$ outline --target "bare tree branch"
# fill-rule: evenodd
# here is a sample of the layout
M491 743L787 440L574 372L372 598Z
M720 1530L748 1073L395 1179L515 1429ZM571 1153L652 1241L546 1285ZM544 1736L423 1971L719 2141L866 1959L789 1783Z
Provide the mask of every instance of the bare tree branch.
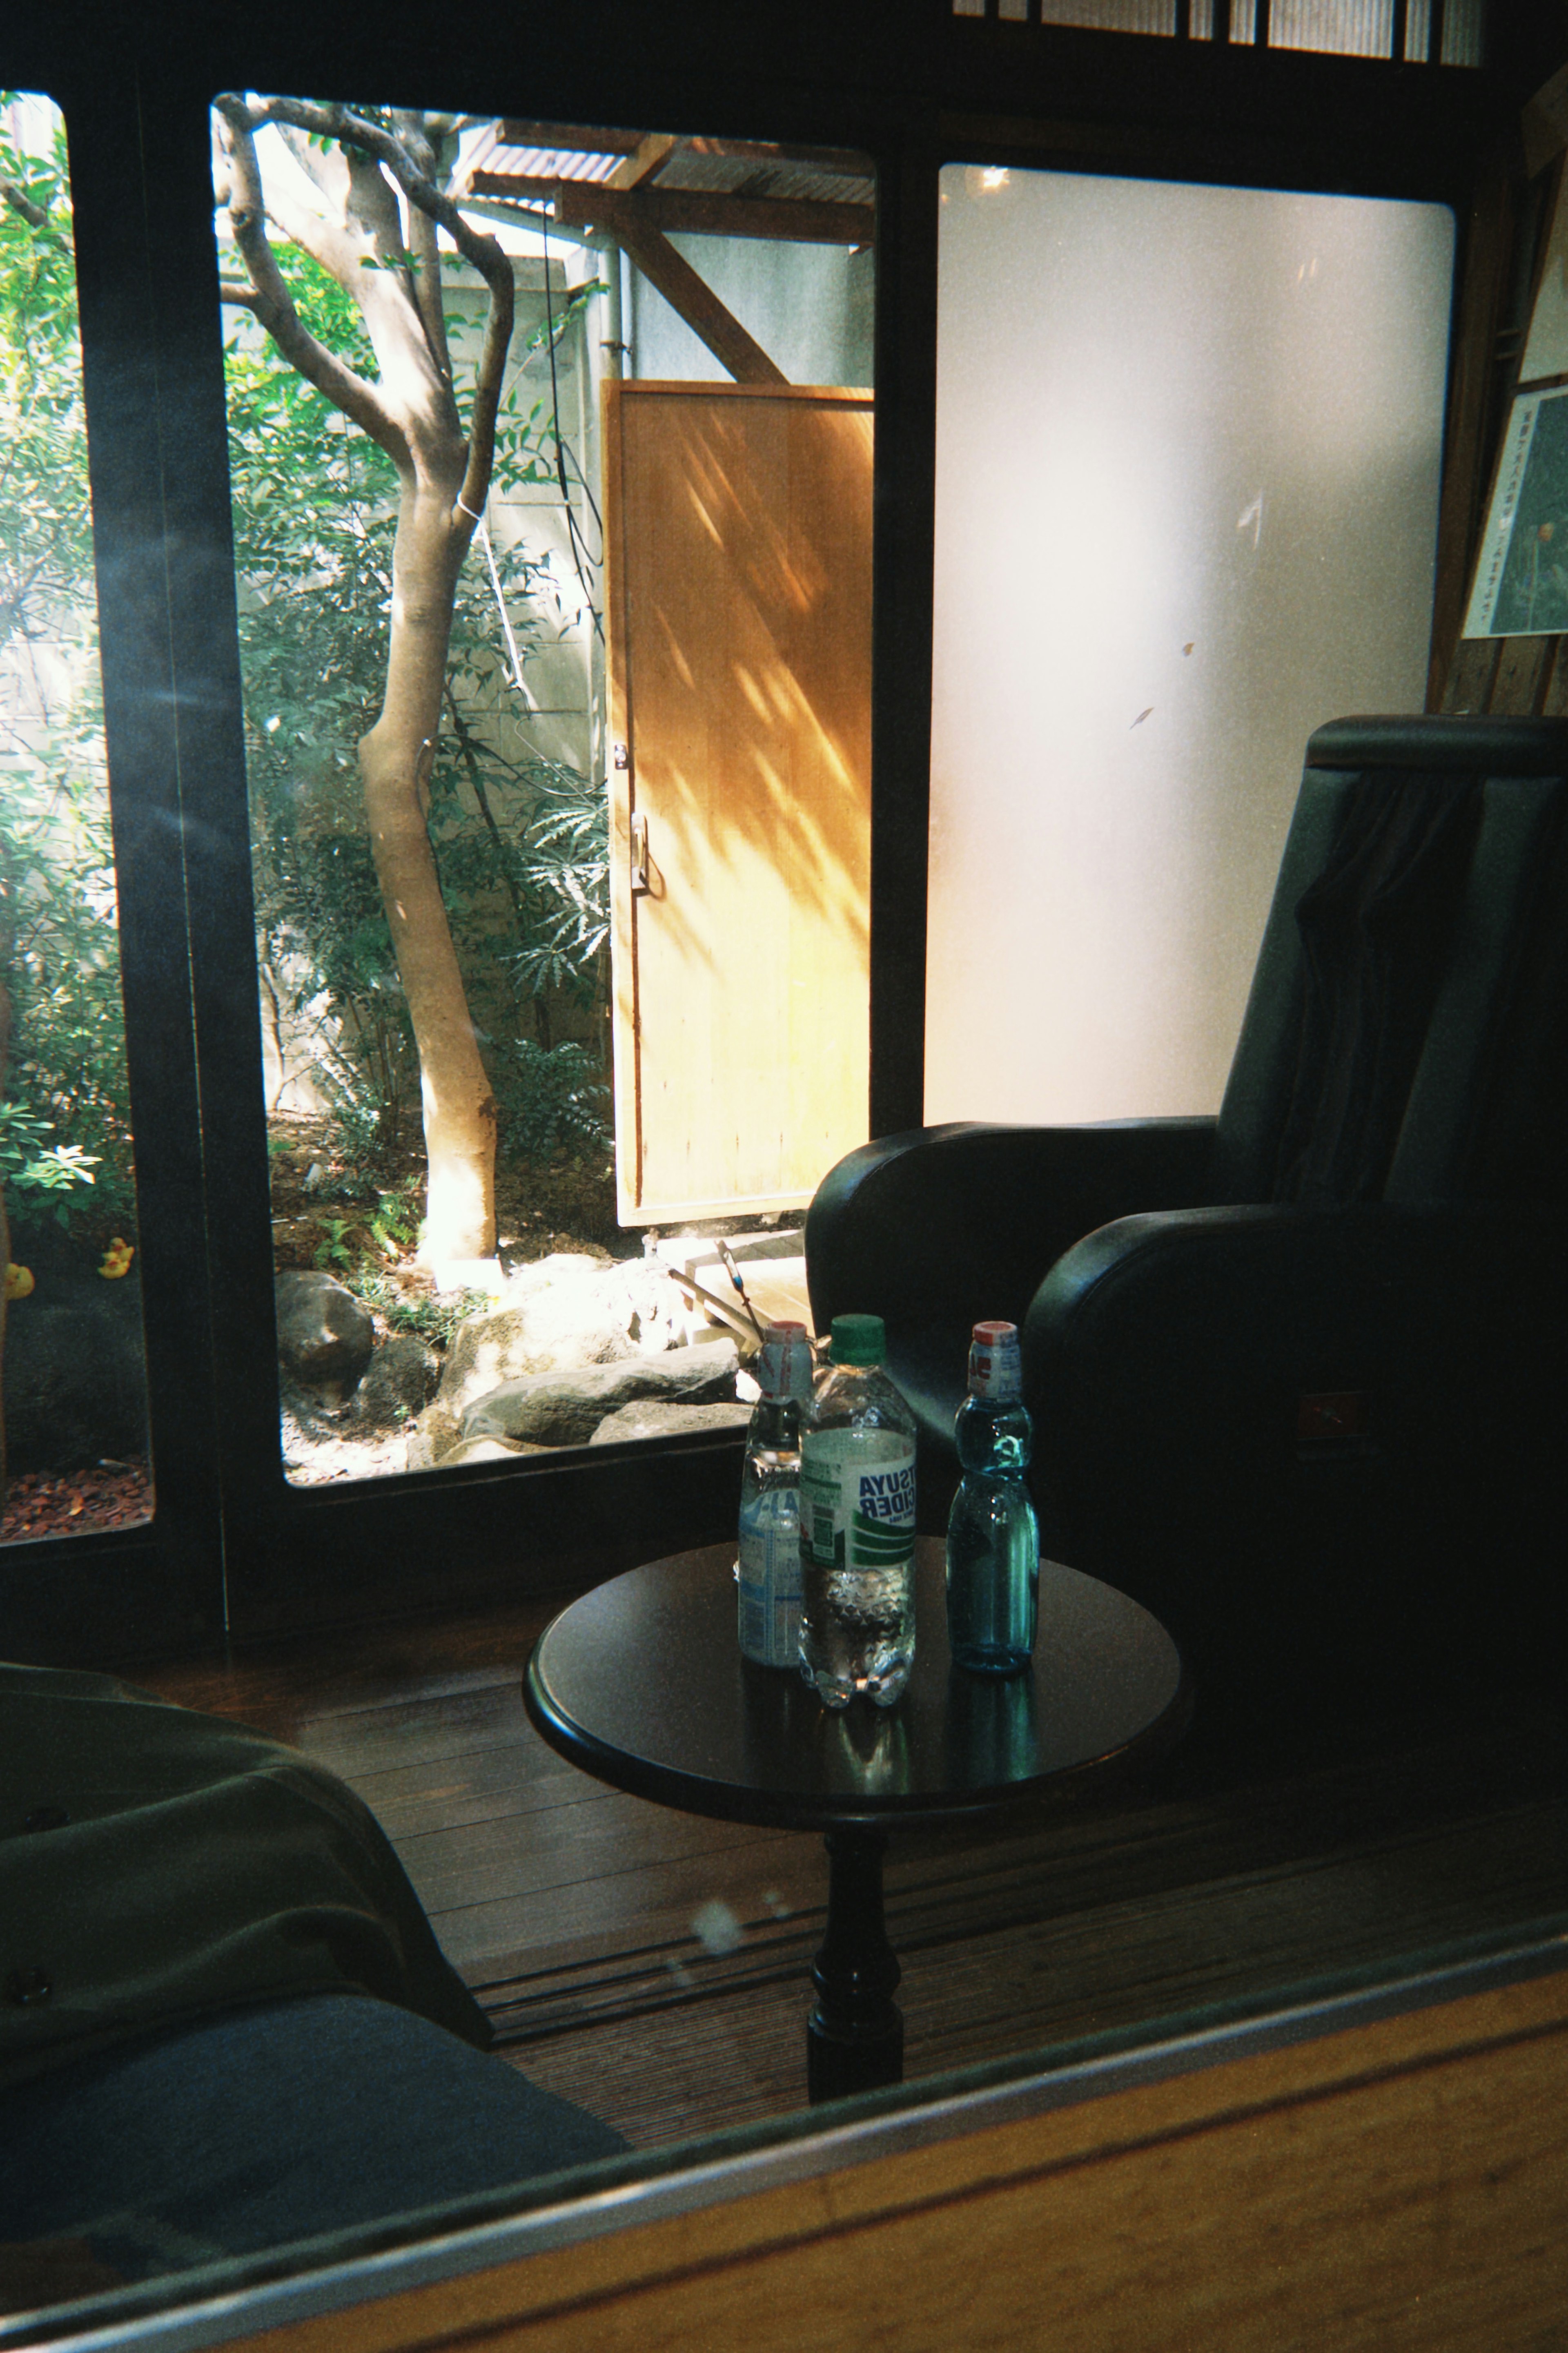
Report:
M511 287L510 264L494 238L473 230L453 200L417 167L398 136L348 108L279 98L260 100L252 120L289 123L313 135L332 138L358 147L384 165L405 195L448 233L460 253L483 275L497 299Z
M451 198L420 170L398 135L342 106L269 97L247 112L249 122L272 121L348 144L381 163L412 205L447 232L458 250L485 279L491 296L472 406L467 472L456 507L469 522L482 511L493 470L495 428L513 318L514 285L510 262L493 237L475 231Z
M9 180L0 180L0 198L31 227L36 230L45 227L48 220L47 211L29 199L18 184Z
M478 369L470 418L468 467L458 502L464 513L471 518L482 513L493 470L496 425L512 323L513 290L509 262L505 301L492 298L488 313L484 343Z
M408 245L415 262L413 291L431 353L442 375L450 383L452 373L441 290L440 259L435 220L424 208L412 201L408 204ZM437 184L437 152L431 134L440 137L439 118L426 118L413 113L398 112L392 119L416 167L433 185Z
M254 112L242 99L225 93L214 101L227 128L231 182L229 216L234 241L249 275L256 298L250 306L285 357L402 468L410 461L405 438L370 385L319 343L300 321L265 232L266 205L253 135Z
M290 124L274 124L280 139L301 171L329 204L336 204L341 200L344 159L335 145L327 148Z
M312 258L352 298L357 300L363 248L340 219L304 202L285 184L275 180L266 190L267 215L287 237ZM343 155L333 158L337 169L331 176L318 167L321 158L300 152L306 145L281 131L280 134L327 205L344 212L351 199L348 164Z
M259 315L260 299L253 287L230 280L222 280L220 284L220 301L226 305L248 308Z

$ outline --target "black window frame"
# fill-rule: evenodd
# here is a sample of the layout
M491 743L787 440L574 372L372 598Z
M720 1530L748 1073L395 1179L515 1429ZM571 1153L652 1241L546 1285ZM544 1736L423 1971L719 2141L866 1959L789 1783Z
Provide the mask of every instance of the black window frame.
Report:
M595 0L565 9L473 0L461 32L434 42L426 11L389 0L368 43L347 0L321 0L227 24L193 0L125 12L89 0L64 0L0 31L0 85L41 91L63 108L70 147L139 1198L156 1512L145 1528L12 1545L0 1551L0 1651L56 1662L120 1662L306 1626L576 1586L659 1552L722 1536L731 1524L739 1440L670 1440L323 1488L289 1488L279 1463L270 1230L207 123L213 93L236 86L583 121L661 125L864 151L878 167L870 1133L918 1126L921 1112L934 479L938 175L944 163L988 163L1448 202L1464 227L1479 171L1510 133L1523 98L1555 63L1545 10L1501 10L1484 69L1443 69L953 18L946 0L863 0L739 10L713 0L672 12Z

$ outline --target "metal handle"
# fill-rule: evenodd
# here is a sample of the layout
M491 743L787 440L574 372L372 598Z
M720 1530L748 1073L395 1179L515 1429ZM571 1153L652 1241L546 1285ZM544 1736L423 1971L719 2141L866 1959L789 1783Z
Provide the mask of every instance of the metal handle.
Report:
M634 815L630 821L630 857L631 888L633 894L647 893L649 890L647 821L645 815Z

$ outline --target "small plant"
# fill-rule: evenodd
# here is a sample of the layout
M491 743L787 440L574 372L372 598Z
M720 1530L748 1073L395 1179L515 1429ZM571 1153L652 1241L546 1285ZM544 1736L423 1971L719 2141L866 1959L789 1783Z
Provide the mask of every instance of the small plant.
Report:
M349 1221L342 1218L325 1217L315 1219L323 1235L315 1250L313 1262L319 1269L332 1265L346 1268L352 1264L353 1255L348 1238L350 1230Z
M362 1303L382 1317L391 1333L414 1335L438 1353L444 1353L459 1325L476 1314L489 1312L496 1304L489 1293L466 1289L455 1294L405 1294L380 1272L363 1262L346 1282Z
M405 1180L403 1187L381 1193L377 1208L368 1224L369 1235L385 1259L394 1261L417 1242L421 1221L416 1198L417 1180Z
M570 1039L547 1050L526 1039L511 1040L507 1059L498 1070L498 1093L500 1103L500 1140L503 1152L512 1157L540 1162L562 1144L574 1144L584 1149L604 1148L609 1142L608 1111L610 1092L596 1057L588 1047Z
M59 1224L69 1227L70 1205L62 1197L81 1187L93 1185L97 1156L74 1145L48 1145L44 1140L54 1129L26 1104L8 1103L0 1104L0 1184L19 1222L49 1210Z

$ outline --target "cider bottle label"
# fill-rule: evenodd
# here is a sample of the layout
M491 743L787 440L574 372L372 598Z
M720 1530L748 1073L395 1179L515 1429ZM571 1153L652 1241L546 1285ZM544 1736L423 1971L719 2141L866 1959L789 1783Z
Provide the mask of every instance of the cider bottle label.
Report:
M915 1536L915 1444L900 1431L837 1428L806 1434L803 1441L801 1481L802 1553L817 1567L850 1573L873 1573L902 1568L913 1556Z

